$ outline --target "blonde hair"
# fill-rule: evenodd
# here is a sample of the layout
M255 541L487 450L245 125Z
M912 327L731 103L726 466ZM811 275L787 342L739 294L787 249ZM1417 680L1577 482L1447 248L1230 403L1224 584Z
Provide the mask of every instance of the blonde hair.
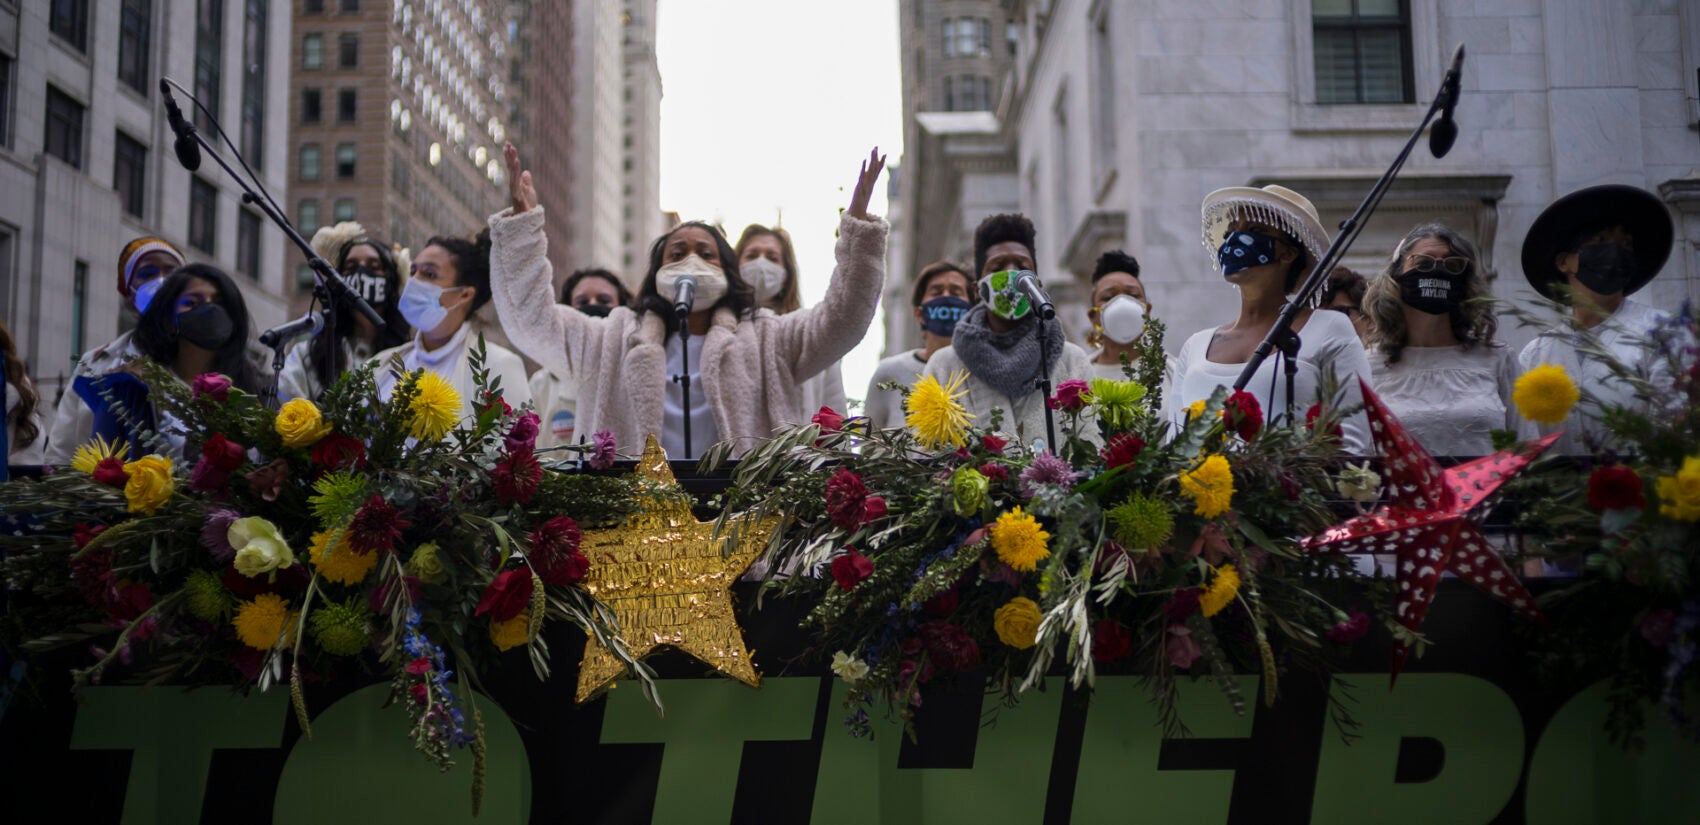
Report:
M1382 272L1371 278L1363 300L1362 311L1370 318L1372 325L1367 345L1386 354L1389 364L1397 363L1409 342L1400 287L1396 278L1402 271L1405 250L1418 240L1434 238L1446 244L1454 255L1468 258L1470 262L1465 278L1463 300L1449 311L1450 326L1462 349L1469 350L1478 344L1491 344L1497 329L1497 319L1493 310L1487 281L1481 271L1480 257L1474 244L1451 227L1439 222L1429 222L1413 227L1397 246Z

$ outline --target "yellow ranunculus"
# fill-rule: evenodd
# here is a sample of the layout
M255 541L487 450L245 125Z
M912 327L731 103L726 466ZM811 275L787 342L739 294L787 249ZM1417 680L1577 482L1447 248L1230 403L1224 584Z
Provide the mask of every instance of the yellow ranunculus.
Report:
M1551 364L1541 364L1527 371L1515 381L1512 399L1520 414L1526 419L1545 425L1556 425L1565 421L1580 395L1575 383L1563 367Z
M285 446L292 448L301 448L310 447L332 431L332 427L324 421L319 410L313 402L306 399L297 398L285 403L278 413L274 424L276 432L281 436Z
M525 611L506 621L498 622L492 621L490 625L490 635L492 642L499 651L506 651L515 647L526 644L529 640L529 628L530 616L529 611Z
M244 576L253 577L292 565L294 561L293 552L275 524L261 517L247 517L234 520L228 530L227 539L235 552L234 567Z
M1656 494L1660 501L1660 514L1679 521L1691 522L1700 520L1700 455L1685 457L1682 465L1675 475L1659 477L1656 482Z
M999 638L1004 644L1017 649L1027 649L1035 644L1037 631L1042 618L1042 614L1037 604L1031 600L1024 597L1016 597L996 610L994 616L994 629Z
M124 468L129 477L124 489L129 511L145 514L153 514L168 501L174 492L171 459L157 455L149 455L125 464Z

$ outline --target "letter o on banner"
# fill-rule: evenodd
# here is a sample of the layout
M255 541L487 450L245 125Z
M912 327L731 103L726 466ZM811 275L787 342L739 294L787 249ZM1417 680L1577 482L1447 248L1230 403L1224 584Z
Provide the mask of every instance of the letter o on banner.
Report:
M1603 728L1608 712L1608 684L1603 680L1572 698L1553 717L1544 730L1530 762L1526 786L1526 822L1530 825L1556 825L1612 822L1616 825L1689 821L1700 808L1700 786L1693 781L1700 773L1700 747L1677 737L1662 709L1644 705L1646 749L1636 753L1612 743Z
M488 825L526 822L529 818L531 779L527 753L513 724L491 699L480 697L478 707L485 721L488 767L482 813L474 820L471 808L472 754L469 748L455 751L455 766L445 775L410 746L405 734L410 721L400 703L382 709L391 687L382 684L358 690L333 704L312 720L313 739L299 738L289 754L278 785L273 820L278 825L366 825L376 822L474 823ZM473 724L467 709L467 726Z

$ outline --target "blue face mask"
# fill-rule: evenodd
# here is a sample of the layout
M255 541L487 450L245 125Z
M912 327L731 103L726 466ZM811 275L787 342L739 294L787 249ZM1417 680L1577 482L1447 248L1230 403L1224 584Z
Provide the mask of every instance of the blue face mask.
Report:
M921 324L925 331L934 335L947 338L952 336L957 323L973 305L964 299L953 296L946 295L934 298L921 305Z
M1277 260L1277 239L1257 232L1242 230L1229 233L1219 248L1217 254L1218 262L1224 276L1229 276L1246 269L1271 263Z
M403 317L416 330L422 333L437 329L447 317L449 309L441 305L441 297L446 289L416 279L410 278L403 287L398 304L398 308Z
M145 313L146 309L164 281L164 277L156 277L135 287L132 294L133 304L139 314Z

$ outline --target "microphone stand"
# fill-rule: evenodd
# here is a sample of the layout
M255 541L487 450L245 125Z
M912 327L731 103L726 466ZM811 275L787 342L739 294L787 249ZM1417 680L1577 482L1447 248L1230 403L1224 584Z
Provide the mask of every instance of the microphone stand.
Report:
M688 459L693 457L691 423L691 397L690 390L691 384L689 368L689 347L690 331L687 311L677 313L679 339L681 343L681 374L673 376L672 380L681 384L682 392L681 401L685 455L681 458Z
M316 299L327 308L326 331L335 346L335 301L347 302L363 315L380 331L386 327L383 319L370 305L350 288L330 263L318 255L281 212L252 172L236 147L232 145L214 116L194 95L173 81L166 81L179 90L208 118L251 178L240 176L215 148L191 124L187 132L243 191L242 201L255 207L282 230L288 239L302 251L318 279L313 292ZM280 341L274 348L273 373L261 396L262 402L267 408L278 409L278 375L283 367L288 342Z
M1041 354L1041 371L1036 386L1042 394L1041 399L1044 410L1049 449L1053 455L1060 455L1056 435L1054 415L1050 402L1052 390L1049 344L1045 334L1046 314L1038 311L1035 327Z
M1300 310L1308 304L1362 230L1364 223L1379 205L1386 192L1410 155L1418 140L1438 112L1456 98L1457 84L1449 77L1442 82L1440 91L1398 155L1350 217L1340 224L1340 232L1322 258L1315 265L1293 298L1283 306L1271 330L1259 344L1234 384L1234 390L1243 390L1266 359L1279 347L1287 361L1286 370L1288 389L1287 399L1289 421L1292 417L1294 384L1300 340L1290 325Z

